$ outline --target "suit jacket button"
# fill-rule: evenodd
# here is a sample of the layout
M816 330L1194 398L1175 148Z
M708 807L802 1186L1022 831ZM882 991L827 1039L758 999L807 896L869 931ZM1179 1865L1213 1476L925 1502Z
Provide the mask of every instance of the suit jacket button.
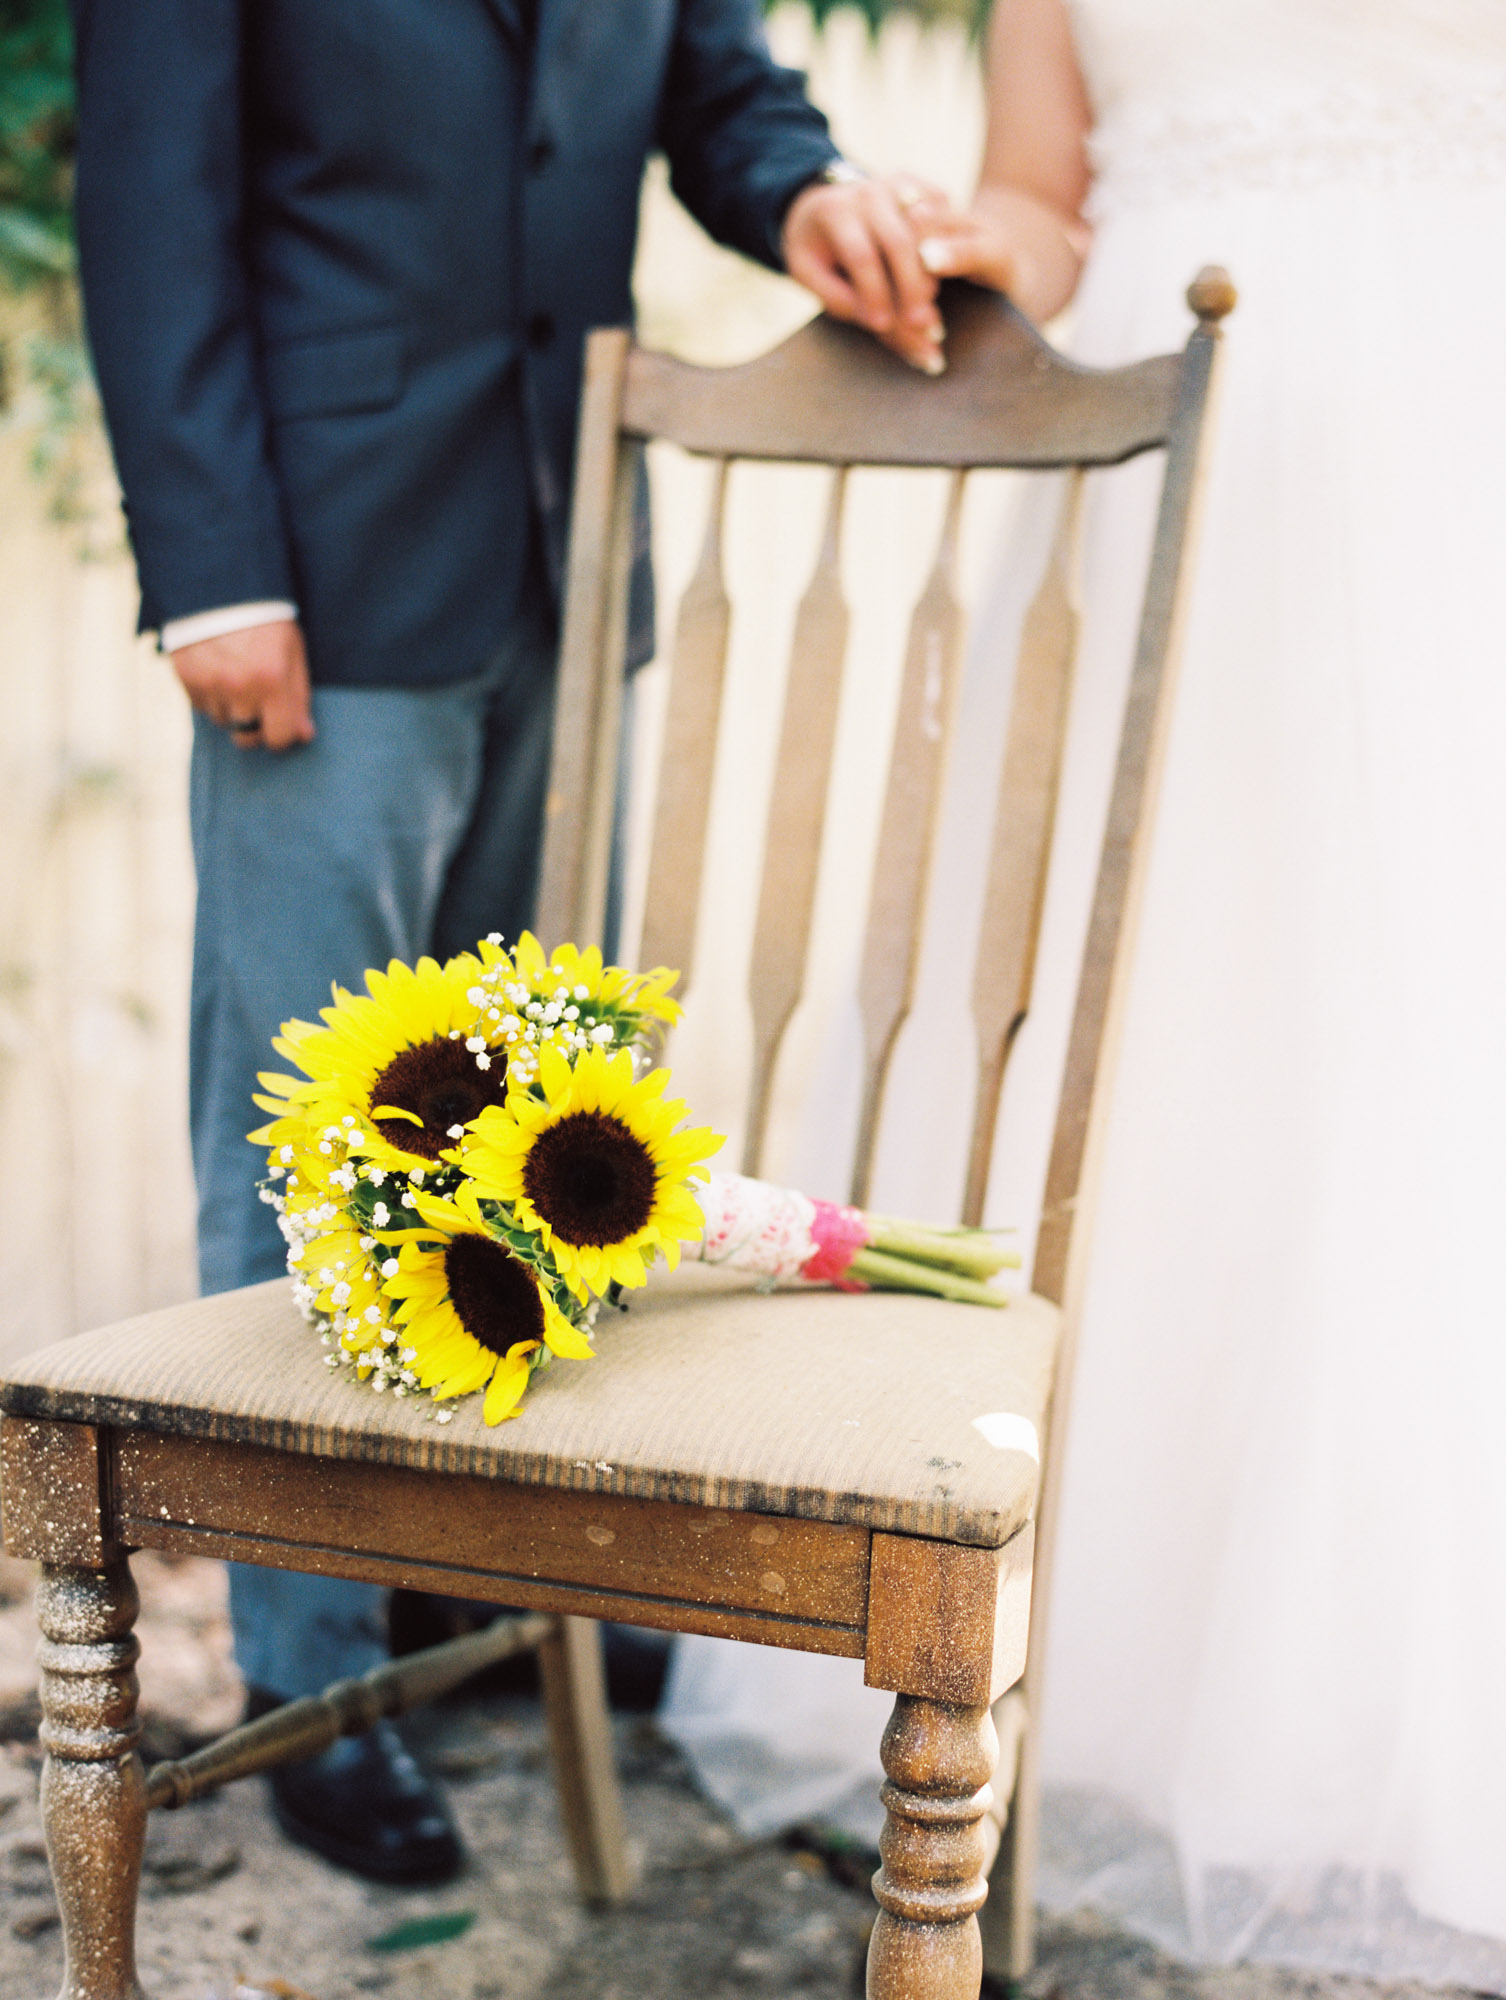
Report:
M527 338L529 346L537 350L546 349L552 342L555 335L555 321L549 313L541 311L531 315L527 324Z
M545 170L554 158L555 152L555 143L551 135L546 132L542 132L535 135L530 142L528 152L528 166L531 173L538 174Z

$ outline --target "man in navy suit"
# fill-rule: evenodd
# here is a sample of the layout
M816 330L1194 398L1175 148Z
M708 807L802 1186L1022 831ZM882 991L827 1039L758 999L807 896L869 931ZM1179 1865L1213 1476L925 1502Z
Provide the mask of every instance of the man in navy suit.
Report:
M140 576L142 628L156 631L196 711L190 812L199 889L193 976L191 1098L203 1289L212 1292L278 1275L284 1254L246 1139L255 1077L281 1020L315 1015L333 980L354 987L366 966L456 950L528 922L535 885L583 337L591 326L627 322L640 180L648 151L663 148L678 196L717 239L804 280L833 312L862 322L921 368L940 369L939 319L895 188L846 167L796 77L772 64L752 0L75 0L80 108L78 231L89 329ZM279 1774L273 1798L285 1829L330 1858L386 1880L442 1879L461 1858L443 1803L387 1730ZM257 1709L366 1669L382 1652L376 1587L242 1567L231 1574L237 1656ZM635 574L628 666L652 647L646 559Z

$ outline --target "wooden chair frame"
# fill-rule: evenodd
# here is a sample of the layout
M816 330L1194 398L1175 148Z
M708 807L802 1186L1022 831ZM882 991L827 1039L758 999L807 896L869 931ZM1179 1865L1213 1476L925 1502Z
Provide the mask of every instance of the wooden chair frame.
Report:
M1227 273L1210 266L1188 288L1196 325L1185 350L1110 371L1081 368L1050 347L1006 301L965 284L944 287L950 368L938 384L918 385L866 336L825 318L744 367L709 371L636 346L624 330L601 330L589 340L539 925L544 941L600 941L612 837L637 451L655 439L713 459L716 470L706 538L677 629L639 957L682 969L681 997L690 986L731 610L719 560L727 471L732 459L830 464L835 474L818 566L797 614L752 957L754 1060L743 1171L758 1173L778 1049L803 992L847 629L838 571L844 478L853 465L946 468L954 474L937 555L910 630L862 962L863 1088L851 1200L866 1203L886 1068L914 998L927 872L943 783L943 730L923 726L936 659L954 684L963 629L954 581L962 478L972 469L1066 470L1072 478L1044 576L1024 621L972 993L979 1072L962 1221L980 1223L1007 1063L1030 1002L1077 631L1071 576L1082 473L1160 449L1166 454L1162 492L1048 1170L1030 1290L1064 1309L1035 1535L1029 1642L1022 1676L995 1709L1000 1744L989 1851L996 1890L983 1915L985 1966L1010 1983L1030 1970L1039 1804L1035 1712L1091 1195L1173 690L1177 628L1222 321L1236 301ZM869 1991L884 2000L910 1988L882 1973Z
M1029 1298L1010 1311L1011 1339L1059 1348L1042 1489L1023 1466L965 1506L930 1485L801 1484L799 1470L694 1463L698 1417L671 1455L639 1460L584 1399L541 1403L531 1445L423 1426L411 1411L301 1377L306 1338L281 1283L200 1301L27 1357L0 1388L6 1545L41 1564L43 1811L67 1950L62 2000L142 2000L134 1965L135 1905L146 1813L355 1731L523 1645L539 1646L567 1829L583 1892L609 1901L627 1888L592 1618L743 1637L864 1659L866 1680L897 1695L883 1749L887 1816L868 1978L870 2000L971 2000L979 1988L981 1907L992 1969L1017 1977L1028 1965L1035 1809L1032 1699L1091 1188L1167 714L1174 632L1219 322L1234 300L1223 274L1206 272L1188 294L1198 321L1185 352L1105 373L1073 367L992 294L948 288L949 375L927 382L851 330L820 320L744 369L703 371L636 348L621 331L593 335L587 363L539 930L547 942L600 936L611 844L636 459L645 439L663 437L710 456L823 461L836 468L824 553L796 624L804 664L786 693L786 739L806 753L780 764L759 915L750 1160L756 1160L773 1060L803 983L835 687L846 632L834 562L845 468L857 464L947 466L956 476L939 558L912 628L869 936L861 1189L889 1050L907 1009L941 763L921 714L928 661L958 651L951 568L961 474L978 466L1089 468L1164 449L1165 478ZM279 1712L178 1764L146 1772L137 1753L133 1549L184 1550L492 1599L529 1613ZM982 1076L967 1207L978 1214L1004 1066L1026 1004L1046 869L1072 647L1068 532L1063 532L1029 618L1004 769L975 999ZM644 951L690 970L727 616L714 531L681 615ZM962 1307L938 1307L984 1393L995 1379L994 1314L985 1341ZM277 1350L289 1358L245 1387L223 1357ZM652 1391L662 1329L650 1323L639 1376ZM910 1325L888 1319L902 1353Z

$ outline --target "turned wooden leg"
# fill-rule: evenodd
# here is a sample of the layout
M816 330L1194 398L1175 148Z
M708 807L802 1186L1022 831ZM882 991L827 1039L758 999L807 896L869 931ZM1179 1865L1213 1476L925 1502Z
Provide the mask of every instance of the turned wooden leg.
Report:
M42 1813L65 1945L65 1973L59 2000L144 2000L134 1967L134 1928L146 1819L144 1771L136 1746L140 1734L135 1666L140 1647L131 1630L139 1606L128 1563L122 1558L99 1570L44 1565L37 1596L40 1643L41 1742L47 1754L41 1782Z
M981 1978L981 1945L976 1913L988 1895L984 1872L988 1851L982 1824L992 1796L988 1782L997 1762L998 1742L988 1706L959 1706L900 1693L882 1741L882 1759L889 1779L881 1789L887 1817L880 1843L882 1865L873 1883L880 1910L870 1944L867 1967L867 2000L977 2000Z

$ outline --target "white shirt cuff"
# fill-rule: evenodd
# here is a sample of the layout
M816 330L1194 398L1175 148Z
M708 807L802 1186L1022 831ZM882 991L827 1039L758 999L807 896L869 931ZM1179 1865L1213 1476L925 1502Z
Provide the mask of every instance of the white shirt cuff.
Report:
M268 623L297 620L297 607L291 602L280 600L264 600L211 609L164 623L159 634L160 649L168 654L199 642Z

